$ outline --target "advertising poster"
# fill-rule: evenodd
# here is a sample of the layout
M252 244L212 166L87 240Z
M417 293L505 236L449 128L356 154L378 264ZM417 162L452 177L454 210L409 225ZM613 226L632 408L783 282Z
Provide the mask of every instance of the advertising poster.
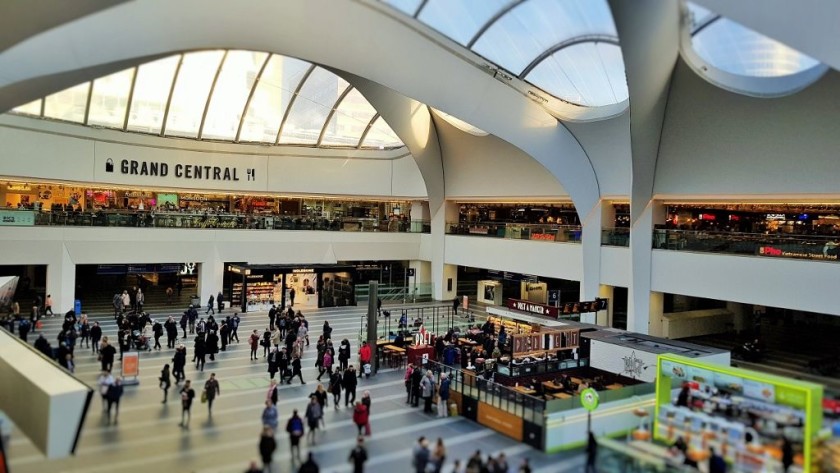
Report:
M139 376L139 353L135 352L123 352L122 369L122 378L131 377L135 377Z
M773 385L756 381L745 379L743 385L743 394L747 397L764 401L771 403L775 403L776 398L775 395L775 388Z

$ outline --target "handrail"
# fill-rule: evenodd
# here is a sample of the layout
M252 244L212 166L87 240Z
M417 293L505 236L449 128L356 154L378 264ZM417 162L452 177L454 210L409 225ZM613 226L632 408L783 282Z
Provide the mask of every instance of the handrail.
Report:
M500 238L575 243L580 243L582 228L577 225L565 225L541 223L534 224L530 223L496 222L455 222L446 224L446 234Z
M747 233L662 229L654 229L652 245L654 249L734 254L769 257L820 260L837 262L840 251L840 237L824 235L797 235L758 233Z
M375 232L430 233L430 226L428 222L393 220L379 220L375 218L351 217L343 217L331 219L301 215L281 215L270 213L194 212L157 210L133 210L129 209L86 211L56 211L21 209L0 209L5 214L12 216L17 213L33 215L32 219L9 223L9 225L28 226L86 226L178 228L203 229L246 229L289 230L352 231Z

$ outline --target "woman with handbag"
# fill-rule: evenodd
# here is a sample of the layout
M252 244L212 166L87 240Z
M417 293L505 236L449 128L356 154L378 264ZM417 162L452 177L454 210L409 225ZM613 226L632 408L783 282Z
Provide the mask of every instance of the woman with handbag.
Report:
M168 392L171 385L170 374L170 368L169 364L165 364L161 372L161 375L159 379L160 384L160 388L162 389L164 394L162 403L164 404L167 402Z

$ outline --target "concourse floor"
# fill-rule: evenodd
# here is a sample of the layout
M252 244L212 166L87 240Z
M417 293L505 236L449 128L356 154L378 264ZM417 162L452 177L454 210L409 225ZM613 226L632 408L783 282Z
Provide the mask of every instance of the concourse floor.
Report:
M172 472L223 473L245 471L250 461L259 459L257 447L261 430L261 414L269 380L261 346L258 361L250 361L247 337L255 328L262 332L268 324L267 313L244 313L238 332L241 342L230 345L199 373L189 361L185 372L197 392L189 430L179 427L181 411L178 389L173 383L167 404L163 404L157 379L163 364L170 362L173 350L166 349L165 335L161 340L164 347L161 351L143 352L140 356L140 385L126 386L121 405L118 425L107 425L98 392L94 393L75 456L67 459L49 461L15 428L9 448L10 471L16 473L69 472ZM372 398L371 419L372 436L365 439L369 457L365 471L411 472L411 449L419 436L424 435L433 443L439 437L444 439L448 454L444 472L449 473L456 458L464 461L478 448L484 455L505 452L514 473L523 458L529 458L535 472L582 471L584 457L581 452L547 455L461 417L436 418L406 404L402 370L385 369L369 379L360 379L357 396L369 389ZM316 388L315 343L324 321L328 319L333 329L334 344L347 337L355 354L363 307L347 307L305 311L310 327L312 344L306 349L303 359L304 387L296 380L290 385L281 385L279 398L280 428L272 472L293 472L285 423L294 408L303 414L310 393ZM305 438L301 440L303 459L310 450L324 473L352 472L347 456L355 444L356 430L350 409L333 407L331 395L325 413L326 430L319 433L315 445L307 445ZM89 349L76 346L76 376L96 390L99 363ZM220 382L221 395L214 401L212 421L208 418L207 407L198 400L205 381L213 371ZM61 315L45 319L43 332L53 346L62 321ZM104 335L112 339L117 335L115 323L111 315L95 315L90 318L101 323ZM191 337L182 341L188 348L188 362L193 354ZM165 320L165 314L155 313L152 317ZM114 365L114 374L119 374L119 360ZM38 333L28 336L31 344Z

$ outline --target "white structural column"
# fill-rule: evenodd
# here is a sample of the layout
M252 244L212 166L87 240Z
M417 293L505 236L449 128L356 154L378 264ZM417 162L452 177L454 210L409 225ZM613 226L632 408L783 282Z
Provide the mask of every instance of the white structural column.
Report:
M53 312L61 314L74 308L76 267L65 245L61 244L58 258L51 259L47 265L47 270L46 293L51 295L53 303ZM84 311L84 301L82 308ZM26 309L21 307L22 311Z
M223 287L224 262L219 259L217 254L214 250L210 257L200 262L197 291L200 298L200 303L205 307L211 294L215 297ZM247 297L244 293L242 297Z
M629 90L632 162L631 189L631 285L628 296L628 330L644 333L649 333L652 225L654 221L654 210L651 206L660 139L673 69L678 57L679 35L679 3L671 0L641 0L630 2L622 0L608 0L621 42Z
M585 215L581 214L582 228L581 242L582 246L583 278L580 285L580 300L592 300L599 296L601 255L601 231L603 227L603 205L610 205L601 200ZM597 323L595 314L582 314L581 322L592 323Z
M448 300L456 297L457 285L457 266L445 263L446 250L445 246L446 240L446 230L449 223L457 222L459 213L458 204L447 200L434 214L432 222L431 259L433 294L434 300Z
M431 262L419 260L411 260L409 263L409 267L414 269L415 275L408 278L409 289L412 296L411 301L415 301L417 297L425 296L431 293L432 277Z
M411 223L411 232L422 232L424 223L431 221L429 203L422 201L412 201L410 213Z

